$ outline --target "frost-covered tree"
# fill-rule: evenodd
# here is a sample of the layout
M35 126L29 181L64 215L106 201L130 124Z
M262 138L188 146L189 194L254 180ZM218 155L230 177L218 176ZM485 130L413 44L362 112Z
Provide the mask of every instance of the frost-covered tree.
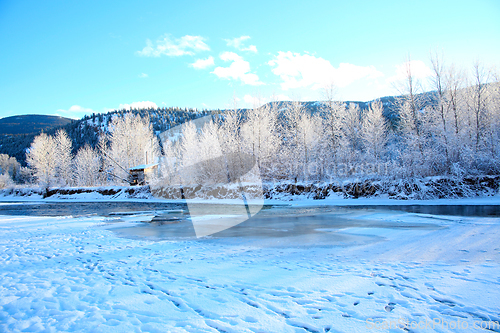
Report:
M33 171L34 176L39 184L42 186L49 186L53 184L55 180L57 161L56 148L55 150L56 144L53 138L44 133L42 133L36 137L28 150L26 157L27 164Z
M320 149L319 141L320 143L320 134L321 120L319 116L315 116L306 111L301 116L297 125L298 141L298 153L301 153L300 159L302 163L303 178L306 180L317 176L317 168L318 170L317 160Z
M485 138L485 142L487 142L487 148L491 163L488 172L497 174L500 173L500 82L498 73L493 73L494 81L488 86L489 102L488 112L487 116L485 130L486 128Z
M410 101L404 101L399 106L399 121L400 137L401 143L399 147L399 153L402 157L402 172L406 175L411 175L420 174L425 168L423 165L425 164L424 143L422 130L423 116L420 112L414 112L414 107L412 106Z
M404 65L404 78L399 85L399 91L403 96L397 101L399 108L401 120L401 127L404 132L418 138L419 151L423 152L420 140L422 136L422 115L420 111L423 109L424 102L419 95L421 91L421 82L413 75L412 62L408 56L408 58Z
M183 184L193 184L197 182L200 176L200 170L194 166L201 161L199 150L200 144L196 126L193 122L188 122L183 124L182 135L180 146L181 162L181 176Z
M341 145L342 133L342 126L343 120L346 110L346 106L344 103L334 100L335 91L334 86L329 86L325 91L325 101L322 105L320 111L322 121L320 147L321 147L320 156L321 169L325 174L333 175L333 171L339 161L339 150Z
M109 143L102 151L106 158L106 162L110 171L115 175L123 179L127 179L129 169L139 165L149 164L157 162L160 151L158 140L153 131L150 121L146 118L142 118L138 115L133 115L129 113L122 117L115 117L110 126Z
M15 180L20 178L20 174L21 166L19 162L15 158L5 154L0 154L0 174L4 175L8 175L9 179Z
M377 101L370 104L368 110L364 113L361 130L361 139L366 153L374 163L380 162L383 156L388 139L388 127L387 122L383 114L383 107L381 101Z
M268 177L273 171L273 164L276 158L276 154L280 147L280 143L277 132L277 126L278 122L277 115L277 109L274 103L270 103L260 107L255 107L247 111L246 120L242 127L242 137L245 147L245 151L251 154L255 159L258 167L264 177Z
M397 109L399 113L399 131L401 143L399 146L399 153L401 157L401 172L406 176L421 175L429 170L425 165L425 153L424 155L425 142L424 123L425 123L423 110L424 102L419 94L421 91L421 84L413 74L412 63L409 56L404 68L405 72L405 76L399 87L402 96L397 100Z
M478 62L476 62L473 67L472 80L469 84L467 103L469 114L472 118L470 122L472 124L472 128L474 135L475 150L478 151L482 143L485 124L488 116L488 87L486 84L490 78L490 73Z
M198 182L202 184L214 184L227 182L228 178L227 166L220 146L218 138L217 127L212 120L209 122L205 123L199 136L198 145L196 151L198 155L199 161L197 164L197 168L199 169Z
M54 148L55 152L56 165L55 174L58 181L61 185L71 185L73 180L72 151L72 143L67 134L65 130L58 130L54 138L53 138L55 146Z
M457 69L453 64L448 67L445 73L446 90L445 91L445 98L447 105L450 110L451 114L451 122L455 140L459 135L463 129L462 125L464 116L462 113L463 97L462 91L463 91L465 80L465 76L462 70Z
M453 165L457 163L462 151L459 137L463 131L463 111L460 103L462 82L459 81L459 77L453 66L447 68L439 55L433 55L431 59L433 75L430 78L431 89L435 92L433 97L427 104L422 121L423 125L423 129L426 141L423 145L425 154L421 160L425 160L426 168L436 174L445 174L451 171Z
M280 130L283 143L281 151L279 153L279 163L284 167L280 170L281 176L290 179L299 180L303 175L303 165L304 147L302 143L299 124L303 115L307 112L301 102L295 101L288 104L282 116Z
M433 75L431 79L433 88L436 92L436 99L432 106L428 110L430 111L431 125L433 127L434 137L438 146L441 147L445 154L446 160L446 164L449 164L450 158L450 145L449 140L450 132L449 115L450 111L449 104L446 97L446 90L445 67L443 61L440 56L436 54L431 59Z
M227 171L229 178L232 179L237 175L242 174L245 168L244 161L240 158L244 152L242 136L242 131L243 123L241 110L237 108L236 103L234 103L234 107L230 110L228 110L218 117L216 122L218 130L217 132L219 145L226 161Z
M315 170L312 175L316 177L318 166L317 161L320 151L321 120L320 116L313 116L309 110L307 110L301 102L290 102L280 120L282 126L279 126L280 136L282 143L278 152L278 162L282 167L280 176L295 180L300 180L308 178L311 176L311 168Z
M354 103L350 103L346 111L343 116L342 123L342 128L344 143L347 147L343 147L349 149L353 152L360 150L361 142L361 113L358 104Z
M468 113L472 116L472 125L471 132L475 133L473 140L476 160L475 168L484 172L491 173L495 173L499 172L498 160L499 123L499 108L498 104L500 91L499 87L499 83L494 81L496 74L491 70L487 69L480 63L474 64L472 78L473 82L468 89L467 104Z
M100 185L102 180L100 171L101 167L101 159L97 151L92 148L88 145L87 145L79 149L74 159L74 176L76 185L81 186L95 186Z
M359 107L356 103L350 103L348 107L343 110L342 118L342 122L339 139L339 147L337 150L337 171L344 175L351 175L358 172L356 167L361 166L357 163L360 159L361 149L362 145L361 136L361 113Z
M14 183L12 179L9 174L0 174L0 189L2 189L14 185Z
M180 184L179 171L179 158L178 145L169 139L162 141L163 147L163 155L160 159L158 168L159 172L159 176L157 180L158 184L165 185L176 185Z

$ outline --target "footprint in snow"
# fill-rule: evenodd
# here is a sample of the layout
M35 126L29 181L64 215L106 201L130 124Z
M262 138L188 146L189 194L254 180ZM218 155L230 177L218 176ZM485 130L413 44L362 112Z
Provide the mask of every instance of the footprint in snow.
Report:
M388 302L388 306L387 304L384 309L386 310L384 311L391 312L393 310L394 310L396 304L392 302L390 302L389 304Z
M258 321L257 319L251 316L246 316L243 320L246 322L253 323L257 323Z

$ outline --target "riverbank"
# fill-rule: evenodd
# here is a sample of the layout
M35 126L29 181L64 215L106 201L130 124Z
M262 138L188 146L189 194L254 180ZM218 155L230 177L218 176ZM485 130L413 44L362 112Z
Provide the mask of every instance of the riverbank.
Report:
M20 187L8 188L0 190L0 201L61 200L89 201L116 200L159 200L176 201L188 199L194 201L206 201L228 203L235 200L241 202L243 193L246 200L263 200L276 203L283 202L291 203L313 201L317 204L330 204L334 202L351 202L355 204L359 201L370 199L383 200L390 203L417 201L465 199L469 201L499 197L500 176L487 176L471 176L459 178L453 177L430 177L419 179L403 179L399 180L383 179L355 179L331 182L299 183L282 182L258 184L229 184L178 186L133 186L71 187L52 187L48 188L32 187Z

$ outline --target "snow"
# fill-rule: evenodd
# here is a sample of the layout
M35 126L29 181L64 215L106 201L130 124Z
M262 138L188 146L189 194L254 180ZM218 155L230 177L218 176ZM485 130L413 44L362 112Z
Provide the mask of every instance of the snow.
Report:
M338 213L338 218L348 217L349 223L338 227L316 228L325 235L323 244L308 240L309 235L274 238L258 237L216 237L156 241L119 237L114 230L119 227L133 227L150 221L153 215L147 211L103 217L94 215L81 217L0 217L0 331L44 331L127 332L132 331L171 332L398 332L405 327L413 331L461 332L482 331L477 325L489 325L500 331L493 321L500 321L500 248L498 242L500 234L500 217L455 217L364 209ZM411 329L411 324L428 324L428 329ZM457 323L469 329L459 330L449 328Z

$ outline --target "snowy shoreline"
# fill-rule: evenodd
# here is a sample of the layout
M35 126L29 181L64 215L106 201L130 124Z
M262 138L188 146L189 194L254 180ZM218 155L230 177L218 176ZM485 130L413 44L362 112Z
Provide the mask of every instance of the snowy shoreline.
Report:
M449 197L434 197L422 195L392 195L380 191L376 194L356 197L334 188L332 184L309 185L284 183L275 185L263 184L261 193L264 198L264 205L309 206L373 206L377 205L388 206L411 205L500 205L500 193L497 185L500 181L500 176L487 176L489 184L476 186L476 192L469 191L469 197L456 197L453 192ZM237 187L217 185L212 187L208 186L208 190L199 190L188 199L181 198L179 187L165 187L152 189L148 186L138 186L134 187L122 186L78 187L70 188L66 187L45 189L38 187L31 188L27 187L9 188L0 190L0 203L17 202L27 203L32 202L123 202L180 203L241 204L241 194ZM262 200L258 198L252 198L252 194L257 193L255 184L245 185L254 192L246 197L249 204L262 204ZM362 182L346 181L343 186L351 189ZM322 198L317 197L316 193L321 191L325 193ZM408 186L406 182L399 181L403 188ZM436 183L436 177L427 179ZM382 182L372 182L380 187ZM223 188L225 196L219 194ZM386 191L389 186L385 183ZM422 184L421 179L416 182ZM165 191L170 191L166 196ZM212 192L216 192L215 197Z

